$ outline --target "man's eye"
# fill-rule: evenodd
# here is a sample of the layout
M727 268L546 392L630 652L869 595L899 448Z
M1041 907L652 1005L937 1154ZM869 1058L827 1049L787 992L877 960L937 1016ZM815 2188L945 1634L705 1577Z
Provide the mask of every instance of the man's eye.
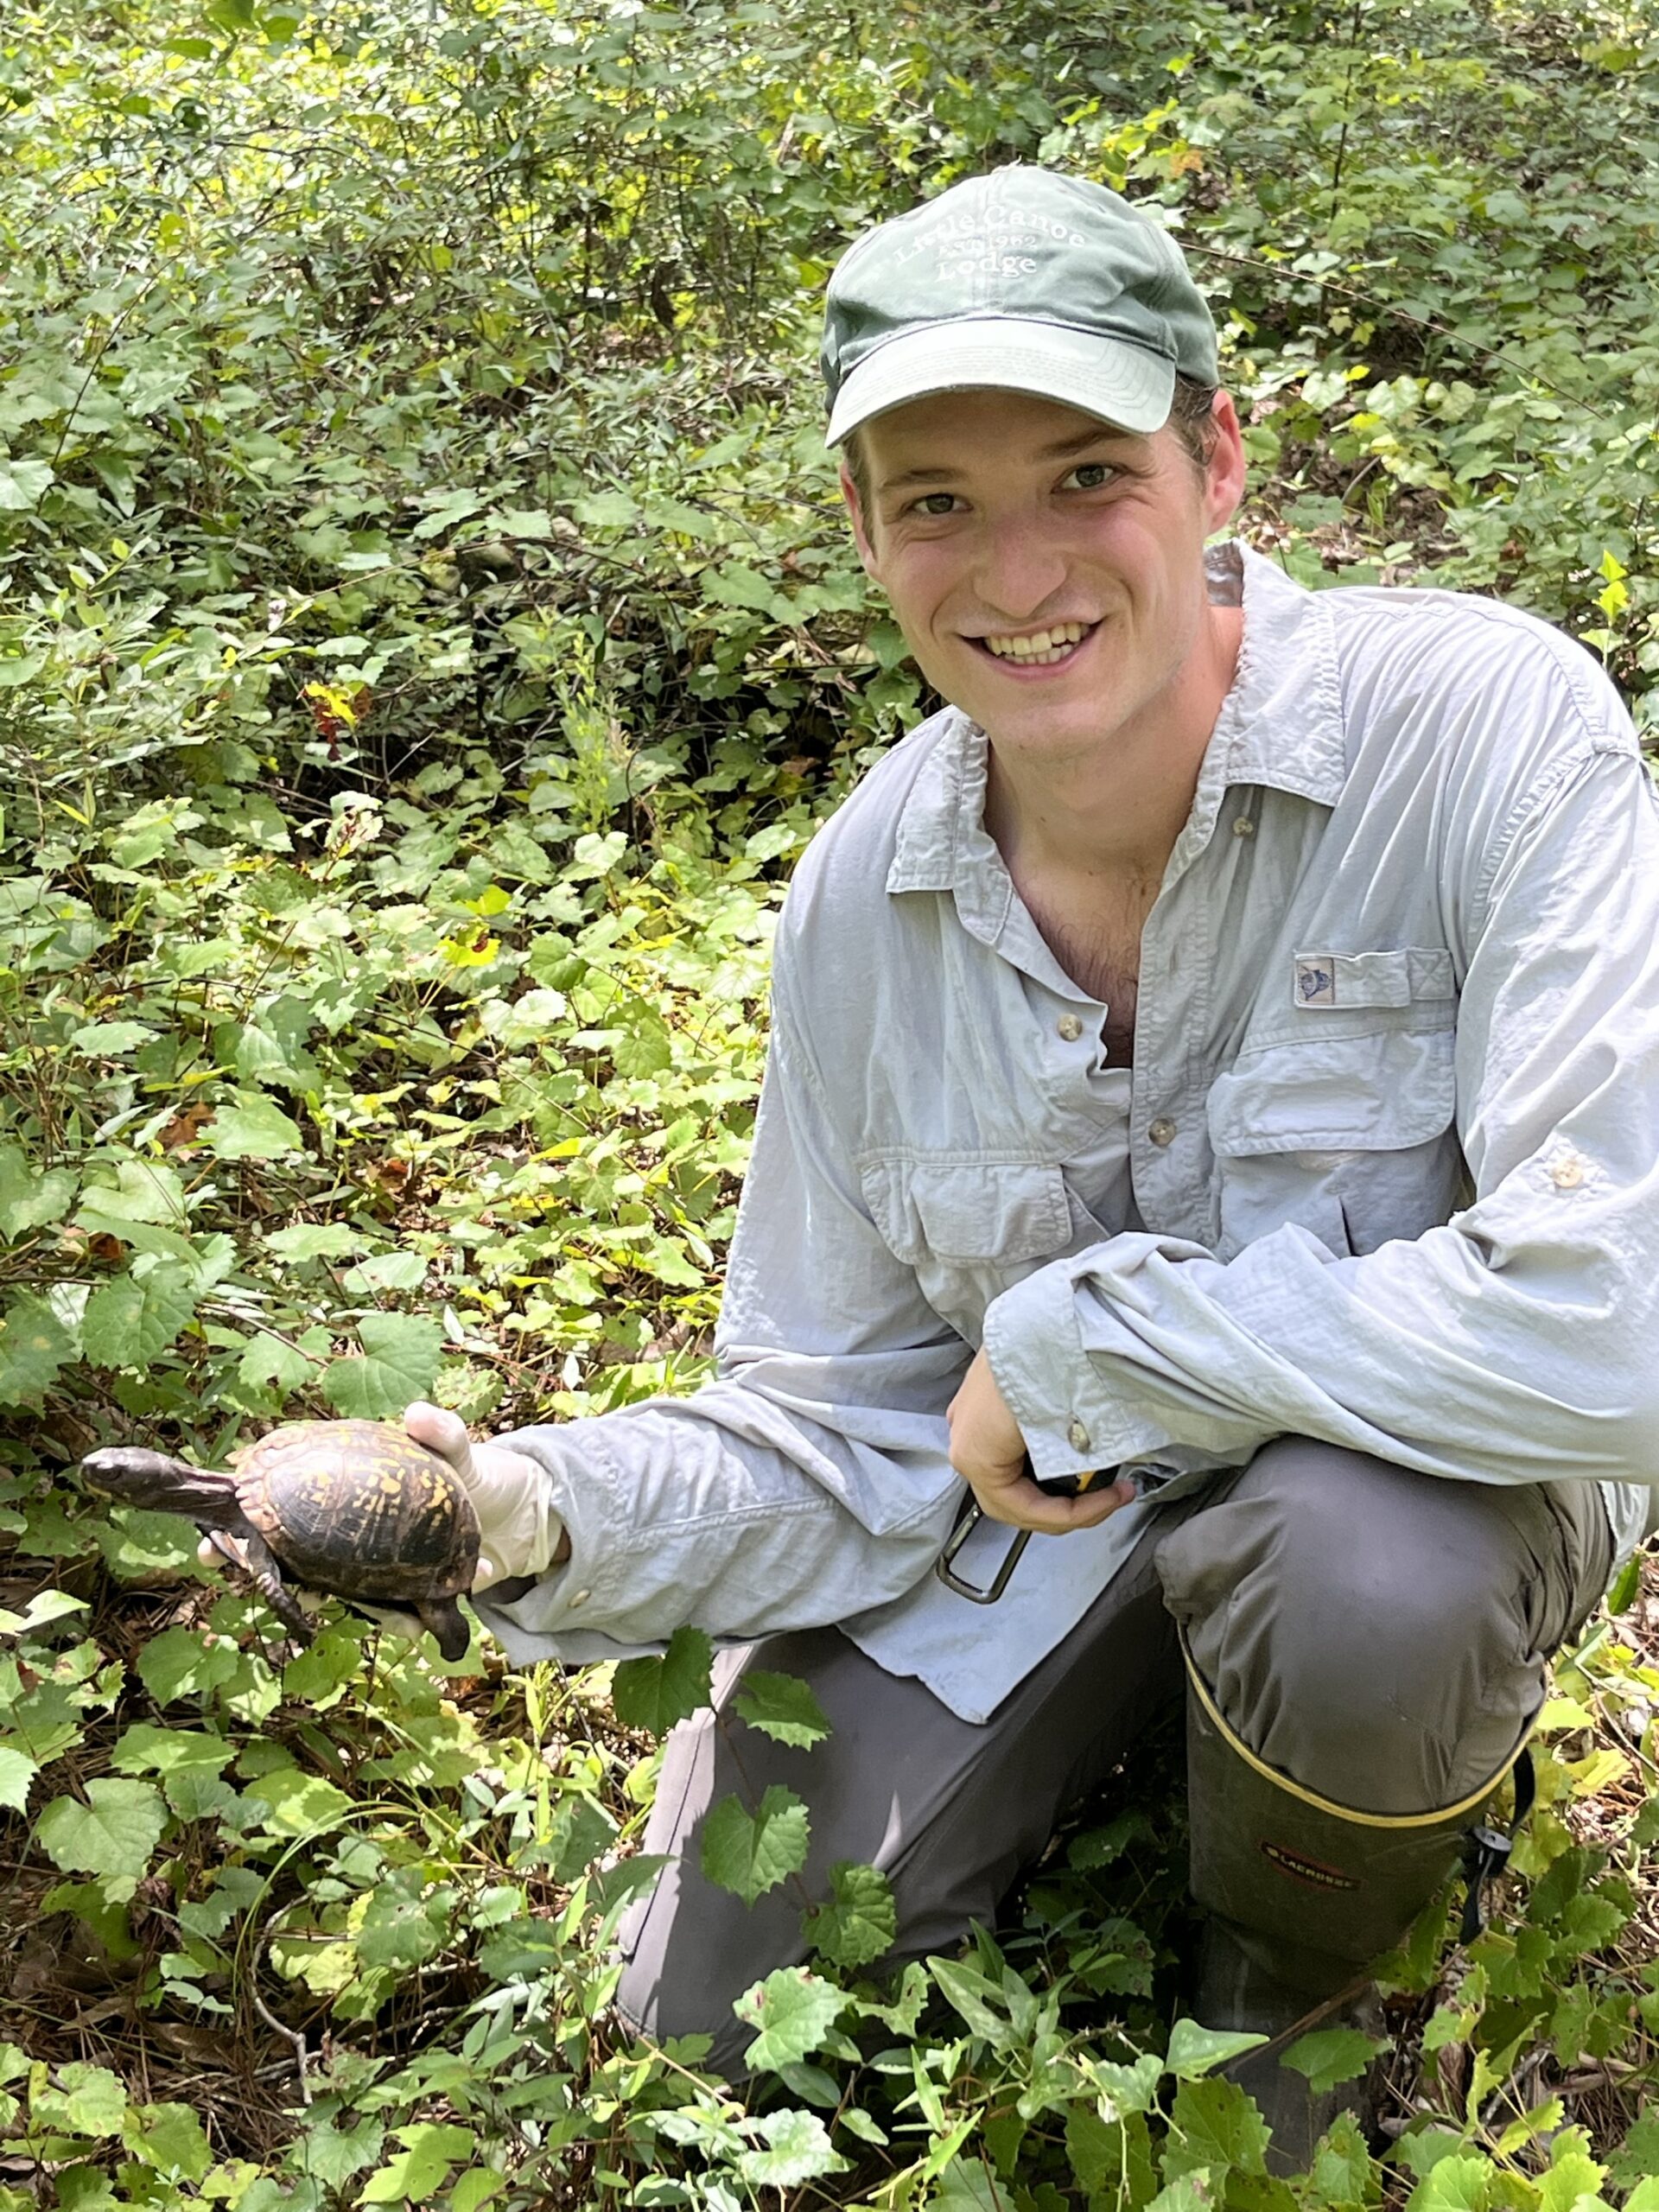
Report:
M931 518L941 518L951 512L956 503L955 495L942 493L923 496L914 503L914 512Z
M1071 472L1067 480L1076 488L1087 491L1104 487L1116 474L1111 465L1103 461L1094 461L1079 465Z

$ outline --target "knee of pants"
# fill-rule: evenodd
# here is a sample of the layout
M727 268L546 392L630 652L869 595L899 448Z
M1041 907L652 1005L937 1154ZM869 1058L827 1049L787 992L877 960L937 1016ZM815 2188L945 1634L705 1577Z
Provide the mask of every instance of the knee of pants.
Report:
M1268 1764L1335 1801L1375 1813L1421 1812L1454 1801L1502 1768L1541 1696L1542 1668L1529 1632L1526 1572L1503 1500L1474 1486L1442 1482L1337 1449L1287 1439L1263 1451L1225 1497L1174 1530L1159 1554L1167 1602L1185 1630L1190 1655L1229 1727Z

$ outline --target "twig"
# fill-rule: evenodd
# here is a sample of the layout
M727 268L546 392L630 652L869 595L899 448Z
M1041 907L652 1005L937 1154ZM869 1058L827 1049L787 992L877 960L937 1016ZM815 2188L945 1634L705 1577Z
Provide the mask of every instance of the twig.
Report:
M313 2101L308 2071L308 2052L303 2033L286 2026L266 2005L258 1992L257 1980L269 1933L288 1908L283 1907L268 1922L262 1924L256 1937L251 1961L250 1992L253 2006L264 2024L293 2046L302 2103L308 2108Z

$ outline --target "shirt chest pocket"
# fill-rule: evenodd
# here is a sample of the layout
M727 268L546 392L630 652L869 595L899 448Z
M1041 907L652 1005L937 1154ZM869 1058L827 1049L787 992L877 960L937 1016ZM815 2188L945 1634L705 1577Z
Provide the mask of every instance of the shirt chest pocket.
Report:
M1338 1034L1310 1014L1302 1033L1246 1052L1211 1088L1207 1111L1219 1189L1219 1251L1224 1259L1287 1223L1307 1228L1337 1256L1365 1253L1394 1238L1415 1236L1446 1219L1455 1205L1464 1166L1455 1135L1455 1003L1448 999L1432 1009L1415 1006L1397 1025Z
M1031 1160L883 1154L867 1159L859 1167L862 1190L878 1231L898 1258L914 1268L928 1302L956 1327L976 1338L985 1304L1037 1264L1069 1249L1072 1234L1071 1212L1060 1167Z

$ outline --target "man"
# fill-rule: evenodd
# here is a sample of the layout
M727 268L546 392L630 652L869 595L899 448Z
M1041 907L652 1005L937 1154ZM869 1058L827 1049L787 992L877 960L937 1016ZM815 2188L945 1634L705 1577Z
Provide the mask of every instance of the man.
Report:
M1659 825L1628 718L1590 658L1539 622L1489 602L1417 590L1306 592L1221 533L1240 500L1245 465L1206 308L1168 236L1101 187L1020 167L966 182L855 245L831 281L823 359L854 536L946 709L893 751L812 843L778 932L771 1055L719 1332L719 1377L698 1393L473 1449L453 1416L415 1408L409 1424L469 1468L486 1527L479 1612L515 1658L591 1659L652 1648L687 1619L721 1637L721 1726L694 1721L671 1740L647 1847L672 1864L626 1932L623 2012L657 2035L707 2030L728 2068L745 2044L730 2001L801 1948L798 1896L775 1891L750 1911L701 1878L697 1822L714 1801L785 1780L812 1808L811 1894L836 1859L873 1859L893 1881L901 1957L953 1944L1185 1679L1194 1893L1211 1915L1195 2007L1206 2022L1280 2034L1305 2016L1352 2017L1370 1961L1434 1893L1526 1739L1551 1649L1586 1616L1642 1532L1658 1458L1654 1198L1659 1173ZM931 1573L966 1485L991 1522L1039 1533L995 1605L979 1606ZM761 1663L810 1680L836 1732L810 1754L745 1732L729 1700L758 1643ZM1294 2165L1332 2113L1272 2050L1242 2070ZM1004 1538L979 1529L956 1567L982 1582Z

